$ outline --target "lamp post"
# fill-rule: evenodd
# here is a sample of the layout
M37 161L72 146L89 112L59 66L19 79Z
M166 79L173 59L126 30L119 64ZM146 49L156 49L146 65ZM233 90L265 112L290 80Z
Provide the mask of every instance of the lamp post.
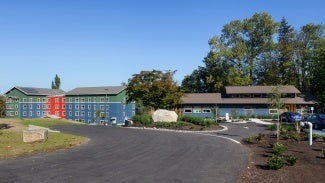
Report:
M105 114L105 122L108 123L107 116L107 107L108 99L107 98L108 88L105 88L105 106L104 110Z

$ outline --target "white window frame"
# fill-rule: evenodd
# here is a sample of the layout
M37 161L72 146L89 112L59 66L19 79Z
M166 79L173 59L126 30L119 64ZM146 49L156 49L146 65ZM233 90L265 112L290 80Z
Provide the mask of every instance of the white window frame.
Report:
M183 112L186 113L192 113L193 112L192 108L184 108Z
M202 108L200 107L201 108L197 107L194 107L193 109L193 113L202 113Z
M278 109L269 109L269 114L278 114Z
M202 111L202 113L211 113L212 112L211 108L203 108Z

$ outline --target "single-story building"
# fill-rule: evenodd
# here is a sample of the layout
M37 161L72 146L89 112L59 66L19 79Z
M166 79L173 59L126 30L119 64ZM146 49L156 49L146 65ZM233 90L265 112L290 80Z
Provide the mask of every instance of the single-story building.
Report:
M277 86L227 86L224 94L218 93L189 93L184 95L182 99L182 115L189 115L200 116L209 118L220 117L225 117L227 113L230 117L241 116L251 117L262 116L269 116L286 111L290 111L303 113L307 109L317 103L317 101L311 97L303 94L295 87L290 85L278 87L278 90L281 95L281 101L284 105L283 109L278 110L270 105L270 95Z

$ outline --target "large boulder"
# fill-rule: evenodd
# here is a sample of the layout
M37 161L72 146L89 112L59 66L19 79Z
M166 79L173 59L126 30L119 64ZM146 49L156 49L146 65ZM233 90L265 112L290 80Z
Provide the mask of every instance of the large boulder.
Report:
M160 109L158 110L157 110L153 113L152 118L154 122L177 122L178 115L177 115L175 111L171 111Z
M23 133L23 142L31 143L34 142L45 142L47 140L48 136L48 130L46 129L35 129L33 130L24 130Z

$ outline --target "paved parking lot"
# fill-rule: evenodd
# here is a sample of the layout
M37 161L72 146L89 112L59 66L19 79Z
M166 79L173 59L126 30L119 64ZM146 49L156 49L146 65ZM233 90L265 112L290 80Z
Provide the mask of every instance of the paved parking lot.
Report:
M92 139L87 144L68 150L64 150L56 152L11 160L6 160L0 161L0 182L110 182L182 182L234 182L238 177L247 164L248 158L248 150L242 145L218 136L228 137L239 141L244 136L249 136L263 128L255 125L248 126L244 124L240 125L227 124L230 130L207 135L184 133L154 131L100 126L80 126L58 127L57 130L86 136Z

